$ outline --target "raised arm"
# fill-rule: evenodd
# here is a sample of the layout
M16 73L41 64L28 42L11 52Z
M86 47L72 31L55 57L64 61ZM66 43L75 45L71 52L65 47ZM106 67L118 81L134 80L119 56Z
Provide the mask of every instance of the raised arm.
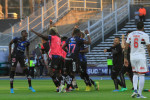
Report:
M91 40L88 30L85 30L85 34L87 35L88 39L88 41L84 40L84 44L89 44L87 45L91 44Z
M36 32L32 29L31 28L31 32L32 32L38 36L44 39L44 40L48 40L48 36L45 36L41 34Z
M127 68L128 67L128 63L129 65L127 58L128 51L129 43L127 43L125 44L124 57L124 64Z

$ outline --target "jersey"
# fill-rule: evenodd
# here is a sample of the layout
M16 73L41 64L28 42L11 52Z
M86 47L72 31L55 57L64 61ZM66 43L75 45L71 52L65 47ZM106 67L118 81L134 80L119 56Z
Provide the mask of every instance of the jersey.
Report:
M82 61L86 62L87 61L85 55L85 53L84 52L80 52L79 54L79 58L82 63ZM80 50L84 50L84 49L88 48L88 46L84 44L82 44ZM84 39L83 38L83 40L84 40Z
M74 60L78 58L79 52L82 44L83 45L84 44L84 40L76 36L77 37L72 37L67 40L66 42L68 50L66 57L68 58L72 58Z
M48 38L50 43L49 56L51 59L52 55L57 55L61 56L61 40L58 36L54 35L56 36L49 35L49 37Z
M132 60L132 58L135 59L146 59L146 57L145 52L146 54L145 45L146 45L150 44L149 40L149 36L145 33L141 31L135 31L131 33L130 33L126 41L126 43L130 43L131 49L130 56Z
M14 49L12 54L23 55L24 55L25 49L27 47L30 45L29 41L22 41L22 38L15 37L13 40L14 45Z

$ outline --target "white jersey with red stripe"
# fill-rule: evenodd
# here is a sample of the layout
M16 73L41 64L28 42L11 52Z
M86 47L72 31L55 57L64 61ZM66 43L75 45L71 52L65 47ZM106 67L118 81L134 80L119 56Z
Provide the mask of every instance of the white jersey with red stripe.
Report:
M145 56L146 52L146 49L145 51L146 46L144 46L150 44L149 39L149 38L148 34L145 33L141 31L135 31L131 33L128 35L128 37L126 43L129 43L131 47L131 51L130 53L131 59L132 59L134 55L134 60L135 58L140 59L146 59L146 54Z

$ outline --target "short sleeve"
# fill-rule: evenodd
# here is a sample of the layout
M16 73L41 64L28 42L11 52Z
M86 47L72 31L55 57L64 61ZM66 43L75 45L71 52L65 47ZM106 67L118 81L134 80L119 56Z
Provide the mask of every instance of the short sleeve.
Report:
M14 37L13 42L16 43L17 43L18 39L17 37Z

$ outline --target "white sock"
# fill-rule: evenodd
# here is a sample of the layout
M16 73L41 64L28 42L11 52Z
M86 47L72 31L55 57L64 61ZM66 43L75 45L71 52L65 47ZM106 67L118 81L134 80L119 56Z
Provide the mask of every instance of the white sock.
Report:
M145 75L144 74L140 74L139 77L139 89L138 93L141 95L142 95L142 91L144 87L145 79Z
M134 90L137 90L138 80L138 74L135 74L134 72L133 79L133 84Z

